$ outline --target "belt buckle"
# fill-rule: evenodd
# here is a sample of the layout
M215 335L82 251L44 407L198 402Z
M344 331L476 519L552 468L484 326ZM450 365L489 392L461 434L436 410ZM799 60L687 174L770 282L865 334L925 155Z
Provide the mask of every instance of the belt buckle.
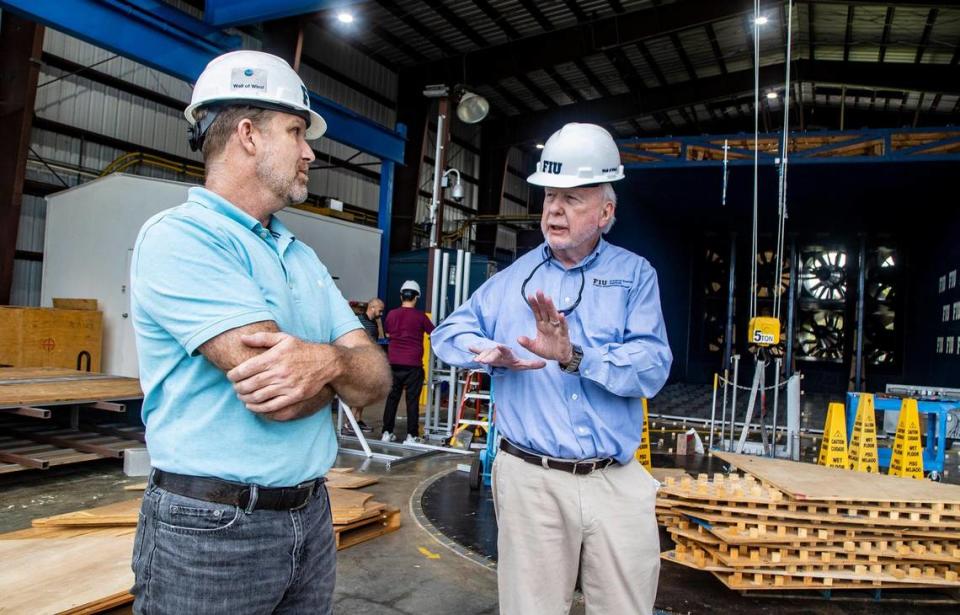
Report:
M574 462L572 472L573 474L577 474L577 470L580 465L589 463L591 467L590 471L585 474L593 473L597 468L597 460L593 460L588 462L586 461L578 461Z
M309 503L315 493L317 481L313 480L306 483L302 483L296 486L297 490L306 487L308 492L302 503L297 506L290 509L292 511L297 511L306 507Z

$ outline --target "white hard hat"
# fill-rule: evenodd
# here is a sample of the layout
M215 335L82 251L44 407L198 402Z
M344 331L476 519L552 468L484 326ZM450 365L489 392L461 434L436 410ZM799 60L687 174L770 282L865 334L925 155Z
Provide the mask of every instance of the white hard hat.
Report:
M421 294L421 290L419 285L416 281L412 280L406 280L401 287L401 293L408 290L416 292L417 294Z
M203 107L232 104L246 105L296 114L304 118L308 125L305 138L316 139L323 135L327 126L325 120L310 107L308 90L296 72L281 58L264 52L249 50L241 50L220 55L212 60L197 79L190 103L184 113L191 126L197 125L195 111ZM203 122L204 126L195 127L201 137L214 119L205 117Z
M569 123L553 134L545 144L535 172L526 179L529 183L540 186L559 188L565 188L616 181L624 178L624 170L621 163L619 150L610 133L600 126L593 124Z

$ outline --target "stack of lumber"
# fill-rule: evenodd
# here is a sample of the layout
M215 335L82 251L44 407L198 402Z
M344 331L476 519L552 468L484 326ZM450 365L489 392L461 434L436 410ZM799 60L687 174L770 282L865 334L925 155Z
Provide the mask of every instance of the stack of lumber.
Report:
M0 535L0 613L89 614L102 612L132 602L134 598L128 593L133 584L131 565L134 538L141 502L139 498L84 510L32 520L32 528ZM351 470L333 469L328 475L329 492L337 549L343 549L394 531L400 527L400 512L398 508L375 502L372 494L354 490L377 482L376 478L351 474ZM143 489L146 483L128 486Z
M658 494L657 513L677 547L662 554L663 559L710 572L731 589L741 590L927 588L960 588L960 486L849 471L795 462L722 453L713 453L746 473L739 475L668 479Z

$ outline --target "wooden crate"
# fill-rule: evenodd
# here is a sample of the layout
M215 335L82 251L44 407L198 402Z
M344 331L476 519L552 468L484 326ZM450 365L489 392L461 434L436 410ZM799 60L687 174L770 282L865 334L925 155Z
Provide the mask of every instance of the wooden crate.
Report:
M60 367L95 372L100 370L102 349L102 313L98 311L6 306L0 306L0 365L19 367Z

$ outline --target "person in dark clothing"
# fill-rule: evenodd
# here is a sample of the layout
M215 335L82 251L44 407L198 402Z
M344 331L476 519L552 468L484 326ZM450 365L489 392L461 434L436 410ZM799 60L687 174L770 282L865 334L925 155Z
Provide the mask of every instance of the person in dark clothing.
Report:
M393 374L393 384L385 405L381 440L388 442L396 440L394 432L396 414L401 396L406 388L407 435L404 444L420 442L419 431L419 398L424 379L422 363L424 350L423 336L432 332L435 327L429 318L415 307L420 295L420 288L417 282L408 279L401 287L401 307L390 311L385 322L385 330L390 342L388 348L388 358Z
M361 324L372 341L376 344L380 337L380 331L378 326L378 322L382 316L385 306L384 302L378 298L373 298L367 302L366 308L358 317ZM362 419L364 407L351 407L352 411L359 427L364 432L369 432L373 430ZM349 425L344 425L343 432L346 435L352 435L352 430Z

